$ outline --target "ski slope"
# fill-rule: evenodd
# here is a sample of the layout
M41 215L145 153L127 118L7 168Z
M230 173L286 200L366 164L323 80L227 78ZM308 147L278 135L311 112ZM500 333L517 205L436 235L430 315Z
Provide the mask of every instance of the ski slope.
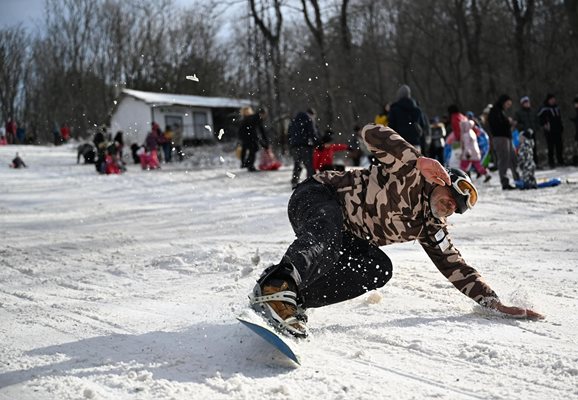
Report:
M394 263L394 277L385 287L348 302L309 311L310 338L297 344L303 365L297 368L234 319L247 307L247 296L263 268L278 261L294 237L285 212L290 193L290 170L250 173L239 170L236 159L220 147L194 149L192 161L166 166L161 171L143 171L133 165L121 176L99 176L92 165L77 165L74 145L60 147L0 146L0 399L175 399L578 399L578 185L572 183L542 190L502 192L495 177L488 185L480 184L481 201L471 213L450 217L452 238L468 262L479 270L505 303L532 307L546 315L546 321L532 322L507 319L483 310L456 289L440 274L417 243L383 247ZM560 177L578 182L578 167L539 171L539 177ZM30 168L16 171L6 167L17 150Z

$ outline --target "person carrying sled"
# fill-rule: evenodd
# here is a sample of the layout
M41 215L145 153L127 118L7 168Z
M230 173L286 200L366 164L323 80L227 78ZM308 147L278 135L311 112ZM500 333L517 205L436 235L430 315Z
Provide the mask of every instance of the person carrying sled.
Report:
M381 162L366 169L355 169L344 172L329 171L320 173L298 185L291 197L288 206L288 214L296 237L279 263L267 268L258 280L250 297L252 307L266 318L270 324L285 333L300 337L307 336L305 309L325 306L351 299L383 286L392 278L392 261L379 247L390 244L417 240L440 271L457 289L481 305L513 317L539 319L544 317L529 309L505 306L475 269L468 265L454 246L448 232L447 217L454 213L463 213L476 205L478 194L469 177L461 170L446 171L438 161L423 156L391 128L371 124L364 127L361 135L368 148Z

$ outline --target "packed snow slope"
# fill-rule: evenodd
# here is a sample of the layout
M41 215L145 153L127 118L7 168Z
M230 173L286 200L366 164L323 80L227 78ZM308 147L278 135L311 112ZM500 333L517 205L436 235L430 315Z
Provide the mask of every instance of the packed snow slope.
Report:
M0 399L184 399L578 399L578 170L574 166L539 172L539 177L559 177L568 182L557 187L530 191L501 191L496 176L488 185L480 184L481 200L473 211L450 218L452 237L466 260L480 272L505 303L533 307L548 317L539 322L508 319L486 312L457 290L439 273L417 242L383 247L394 263L394 277L385 287L348 302L310 311L311 338L295 344L303 363L298 368L234 319L247 309L247 296L263 268L278 261L294 237L286 216L286 205L291 192L289 166L274 172L248 173L239 169L236 160L220 146L196 150L189 161L148 172L130 164L126 175L99 176L92 165L77 165L74 145L58 147L0 146ZM7 166L17 150L30 168L15 171Z

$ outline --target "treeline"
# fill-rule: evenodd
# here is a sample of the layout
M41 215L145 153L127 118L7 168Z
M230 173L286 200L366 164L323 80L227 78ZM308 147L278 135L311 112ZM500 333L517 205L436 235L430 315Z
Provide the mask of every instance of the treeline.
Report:
M348 133L354 125L370 121L386 102L392 102L399 85L409 84L413 95L430 116L445 114L448 105L453 104L478 112L502 93L507 93L515 99L530 94L536 107L550 91L555 93L566 116L578 88L578 0L411 0L262 0L200 1L188 8L181 8L172 0L45 0L45 19L39 22L39 30L32 32L21 26L0 29L0 111L3 120L14 118L41 142L50 140L53 126L67 121L76 136L86 134L92 126L107 123L121 88L202 95L251 98L268 109L273 130L278 133L282 130L281 122L297 111L311 106L318 110L321 126ZM184 77L194 73L200 78L199 82L188 81Z

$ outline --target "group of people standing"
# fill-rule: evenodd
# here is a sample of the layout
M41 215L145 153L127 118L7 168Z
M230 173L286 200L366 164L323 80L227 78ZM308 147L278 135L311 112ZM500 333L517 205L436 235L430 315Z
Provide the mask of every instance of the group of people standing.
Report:
M0 126L0 145L25 144L26 142L26 131L24 125L18 123L13 119L9 119L4 126Z
M529 96L523 96L520 100L520 108L511 117L510 113L513 103L511 97L505 94L500 96L495 103L489 104L478 118L472 112L462 113L456 104L448 107L448 115L442 118L435 117L428 123L426 116L412 96L408 85L402 85L398 91L397 101L390 105L386 104L375 118L375 123L390 127L399 134L416 149L448 166L452 145L459 142L461 150L460 168L467 171L472 168L479 176L484 176L486 181L490 179L486 166L493 166L497 167L502 189L509 190L517 187L510 182L508 170L515 182L523 182L522 187L527 188L535 187L534 171L539 164L536 136L538 132L543 131L548 151L548 164L550 168L566 164L563 155L564 149L562 135L564 128L560 110L554 94L548 94L538 111L532 108ZM574 100L575 117L571 118L576 127L576 140L578 145L578 96Z

